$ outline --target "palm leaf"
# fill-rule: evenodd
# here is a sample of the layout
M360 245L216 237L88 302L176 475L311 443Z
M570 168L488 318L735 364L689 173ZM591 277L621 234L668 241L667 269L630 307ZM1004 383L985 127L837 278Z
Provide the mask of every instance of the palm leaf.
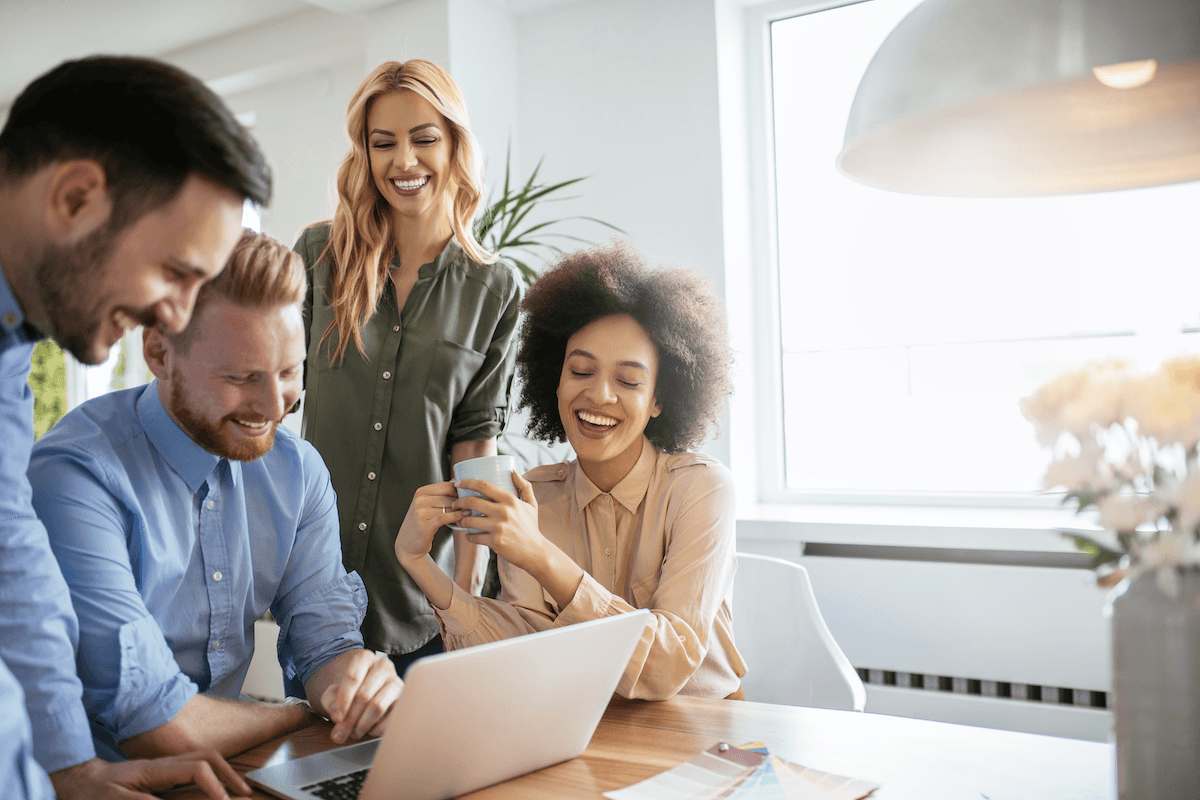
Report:
M557 232L549 229L568 221L583 221L600 225L618 233L626 233L619 227L590 216L574 215L555 218L526 225L527 218L543 203L577 199L578 195L561 195L564 190L586 179L581 177L555 182L539 182L538 177L544 161L540 160L522 184L514 183L511 171L511 145L507 153L503 184L499 197L491 199L472 227L475 237L486 249L503 255L516 265L526 283L531 285L538 275L537 269L526 260L517 256L521 251L531 252L539 248L556 255L564 251L549 239L589 244L593 242L578 236Z

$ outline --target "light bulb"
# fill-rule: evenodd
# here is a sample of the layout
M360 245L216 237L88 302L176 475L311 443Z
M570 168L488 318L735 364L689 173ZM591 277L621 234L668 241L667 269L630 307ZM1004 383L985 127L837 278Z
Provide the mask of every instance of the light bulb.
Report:
M1096 78L1103 84L1112 88L1123 89L1139 87L1149 82L1154 77L1157 67L1156 59L1127 62L1094 67L1093 72Z

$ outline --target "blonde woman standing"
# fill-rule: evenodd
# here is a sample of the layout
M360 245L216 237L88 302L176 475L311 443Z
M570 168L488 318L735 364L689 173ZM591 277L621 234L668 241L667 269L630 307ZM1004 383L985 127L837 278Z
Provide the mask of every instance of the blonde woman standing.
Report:
M482 248L472 235L472 221L482 202L482 170L461 92L447 73L432 62L414 59L381 64L359 86L349 104L347 125L352 147L337 172L338 203L332 222L311 226L294 246L308 267L306 396L302 433L326 459L338 498L343 558L346 569L358 571L368 590L369 606L362 630L366 646L389 653L402 673L415 657L442 651L438 625L422 593L398 564L392 551L395 537L417 487L447 479L453 462L496 453L495 443L507 420L521 284L513 268ZM430 553L462 588L477 594L486 564L486 550L443 528Z

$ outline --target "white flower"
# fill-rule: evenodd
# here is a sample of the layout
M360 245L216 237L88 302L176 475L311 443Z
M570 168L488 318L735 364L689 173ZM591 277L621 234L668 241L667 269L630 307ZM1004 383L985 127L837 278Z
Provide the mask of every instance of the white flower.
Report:
M1160 445L1179 442L1190 450L1200 441L1200 357L1186 356L1164 362L1158 371L1140 380L1130 395L1127 408L1128 414L1137 420L1139 433L1144 436L1154 437Z
M1054 460L1048 467L1043 480L1043 488L1048 489L1063 487L1070 491L1105 488L1112 476L1111 470L1106 470L1106 474L1101 472L1097 459L1081 457L1066 457Z
M1169 504L1176 509L1177 515L1173 522L1173 527L1182 533L1193 534L1200 523L1200 471L1193 470L1173 488L1168 499Z
M1063 431L1070 432L1081 440L1089 436L1095 425L1103 429L1124 421L1126 395L1133 376L1130 365L1122 360L1111 359L1103 361L1091 361L1079 370L1065 373L1039 388L1034 394L1021 400L1021 410L1024 416L1034 423L1039 442L1044 446L1054 445Z
M1107 529L1122 533L1132 533L1143 524L1156 522L1163 514L1166 508L1154 498L1124 493L1111 495L1100 499L1097 504L1100 512L1100 524Z

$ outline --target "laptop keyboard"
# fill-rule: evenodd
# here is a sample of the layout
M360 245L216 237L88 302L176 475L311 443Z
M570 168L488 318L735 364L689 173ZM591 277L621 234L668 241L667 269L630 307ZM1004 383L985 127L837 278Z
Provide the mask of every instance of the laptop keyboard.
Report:
M369 770L364 769L359 771L302 787L303 790L322 800L356 800L359 796Z

